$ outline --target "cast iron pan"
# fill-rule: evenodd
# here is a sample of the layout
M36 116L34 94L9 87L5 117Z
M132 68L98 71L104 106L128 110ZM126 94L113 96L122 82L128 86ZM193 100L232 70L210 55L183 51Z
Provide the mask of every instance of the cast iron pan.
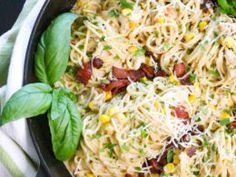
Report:
M52 177L69 177L71 176L64 165L63 162L56 160L53 154L52 150L50 133L47 118L45 114L36 118L28 119L27 121L32 138L37 152L41 161L39 171L36 177L43 177L47 176ZM40 36L54 18L58 15L64 12L69 11L75 3L76 0L47 0L42 9L35 24L28 46L25 63L24 78L24 84L35 82L37 82L34 72L34 58L36 49Z

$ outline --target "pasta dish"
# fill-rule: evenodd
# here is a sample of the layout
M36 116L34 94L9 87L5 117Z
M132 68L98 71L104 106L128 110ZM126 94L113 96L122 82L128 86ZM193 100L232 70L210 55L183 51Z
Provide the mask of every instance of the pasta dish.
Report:
M236 177L236 171L236 76L236 19L219 11L214 1L205 0L78 0L71 12L81 14L72 27L71 52L67 69L61 80L55 83L55 87L65 87L73 91L77 97L77 105L82 117L83 123L82 137L76 155L65 163L73 176L80 177L154 177L158 176L173 177Z

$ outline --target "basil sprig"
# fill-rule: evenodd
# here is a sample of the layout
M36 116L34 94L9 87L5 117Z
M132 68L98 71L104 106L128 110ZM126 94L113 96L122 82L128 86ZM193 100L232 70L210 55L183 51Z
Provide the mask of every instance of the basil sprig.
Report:
M222 12L227 14L230 15L236 16L236 1L234 0L218 0L218 3Z
M53 96L54 98L52 102L52 105L58 105L55 107L51 106L51 110L48 114L48 118L51 135L53 144L53 150L58 160L65 160L72 156L76 151L81 134L82 130L82 122L80 118L80 115L75 104L74 103L71 98L73 97L70 92L64 89L57 89L53 91Z
M43 83L35 83L26 85L15 93L5 104L0 119L0 125L22 118L30 118L47 112L53 149L55 156L58 160L66 160L72 157L75 153L79 143L83 126L79 111L78 111L74 94L70 91L63 88L55 89L50 86L60 79L66 69L70 51L71 25L78 16L71 13L64 13L56 18L50 25L42 35L36 52L35 63L36 77Z
M71 28L72 24L78 16L74 14L70 13L64 13L56 18L42 35L37 48L35 59L35 66L36 75L39 80L40 81L51 85L55 82L59 80L65 71L66 69L70 51Z
M55 155L58 160L65 160L71 158L75 153L81 136L82 128L82 122L80 116L80 114L74 101L75 96L69 90L61 88L59 89L52 89L48 84L38 83L34 83L25 86L16 92L6 103L3 109L1 120L3 124L22 118L28 118L36 116L48 112L48 118L50 131L51 133L53 149Z

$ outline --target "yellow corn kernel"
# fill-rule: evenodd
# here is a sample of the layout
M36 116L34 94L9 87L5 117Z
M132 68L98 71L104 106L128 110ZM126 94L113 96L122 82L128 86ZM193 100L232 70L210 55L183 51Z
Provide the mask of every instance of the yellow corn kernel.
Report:
M225 46L228 48L233 48L235 44L235 42L233 38L229 37L225 39Z
M97 110L96 103L94 101L90 101L92 102L89 102L88 107L91 108L89 109L93 111Z
M162 111L165 115L167 112L166 108L163 108Z
M189 33L185 35L184 38L186 42L187 42L191 41L194 37L195 36L194 33Z
M169 82L174 83L172 84L179 85L180 83L180 81L176 79L175 79L174 75L170 75L169 78Z
M135 46L131 46L128 48L128 52L133 53L133 54L137 52L138 50L139 49Z
M147 78L147 77L143 77L139 80L144 83L149 80Z
M175 172L175 165L173 163L169 163L165 165L164 168L165 173L170 174Z
M157 110L159 107L159 102L158 101L154 101L154 105Z
M130 21L129 24L130 29L135 29L133 28L137 27L137 23L133 21Z
M228 112L223 111L220 116L220 119L230 118L230 114L226 113Z
M128 8L126 8L122 10L122 15L126 16L130 16L133 12L133 10Z
M179 155L175 154L173 158L173 163L177 165L178 163L179 165L180 161Z
M180 149L176 149L175 152L176 155L178 155L182 152L181 151Z
M102 124L105 124L110 122L111 118L110 116L104 114L100 116L99 119Z
M112 107L108 109L108 115L111 116L118 112L118 108L114 107Z
M201 21L199 24L199 31L202 32L205 30L208 23L205 21Z
M150 65L148 66L152 66L151 58L147 56L145 58L145 64Z
M89 173L85 175L87 176L85 177L94 177L96 176L91 173Z
M192 103L196 101L196 95L192 94L191 93L188 97L189 102Z
M109 92L106 92L105 95L105 101L107 101L111 99L112 98L112 94L109 90Z
M165 18L164 17L161 17L157 18L157 23L163 24L164 22L165 24Z

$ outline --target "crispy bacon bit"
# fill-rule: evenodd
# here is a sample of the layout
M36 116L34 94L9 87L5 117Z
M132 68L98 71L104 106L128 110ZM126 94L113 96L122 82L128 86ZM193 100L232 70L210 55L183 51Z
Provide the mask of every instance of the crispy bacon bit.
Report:
M236 128L236 121L232 121L230 124L231 129L232 128Z
M145 177L144 173L138 173L138 177Z
M140 70L144 72L146 77L150 79L154 78L155 76L155 72L154 68L143 63L142 63L140 67Z
M125 88L131 83L127 80L113 80L115 81L110 81L110 83L108 84L102 84L101 87L104 91L110 91L114 94L118 93L121 89Z
M189 118L189 114L188 113L185 109L185 107L181 106L175 108L175 113L178 118L187 119Z
M149 167L150 165L151 167L150 169L151 173L156 173L161 174L163 170L163 167L162 166L158 164L157 159L152 159L148 160Z
M165 77L169 75L163 70L160 70L156 72L156 76L161 77Z
M100 59L98 58L94 58L93 61L93 65L96 69L100 69L102 67L104 62Z
M86 85L91 77L92 75L92 71L91 64L92 63L88 62L84 64L83 67L84 68L79 68L77 74L77 79L81 82Z
M175 64L174 67L174 72L177 77L181 77L185 75L187 71L186 68L186 67L184 63L177 63L179 64Z
M78 41L79 40L73 39L71 40L71 44L76 45L76 44Z
M126 177L133 177L133 175L127 173L125 176Z
M112 69L112 75L118 79L128 79L128 78L132 80L133 81L137 81L141 79L141 78L145 76L143 72L139 70L127 70L119 68L113 66Z
M181 84L184 85L192 85L192 81L191 83L190 79L189 75L187 76L181 80Z
M186 152L189 157L191 157L195 154L196 150L196 148L194 147L188 147L187 149L186 147Z

